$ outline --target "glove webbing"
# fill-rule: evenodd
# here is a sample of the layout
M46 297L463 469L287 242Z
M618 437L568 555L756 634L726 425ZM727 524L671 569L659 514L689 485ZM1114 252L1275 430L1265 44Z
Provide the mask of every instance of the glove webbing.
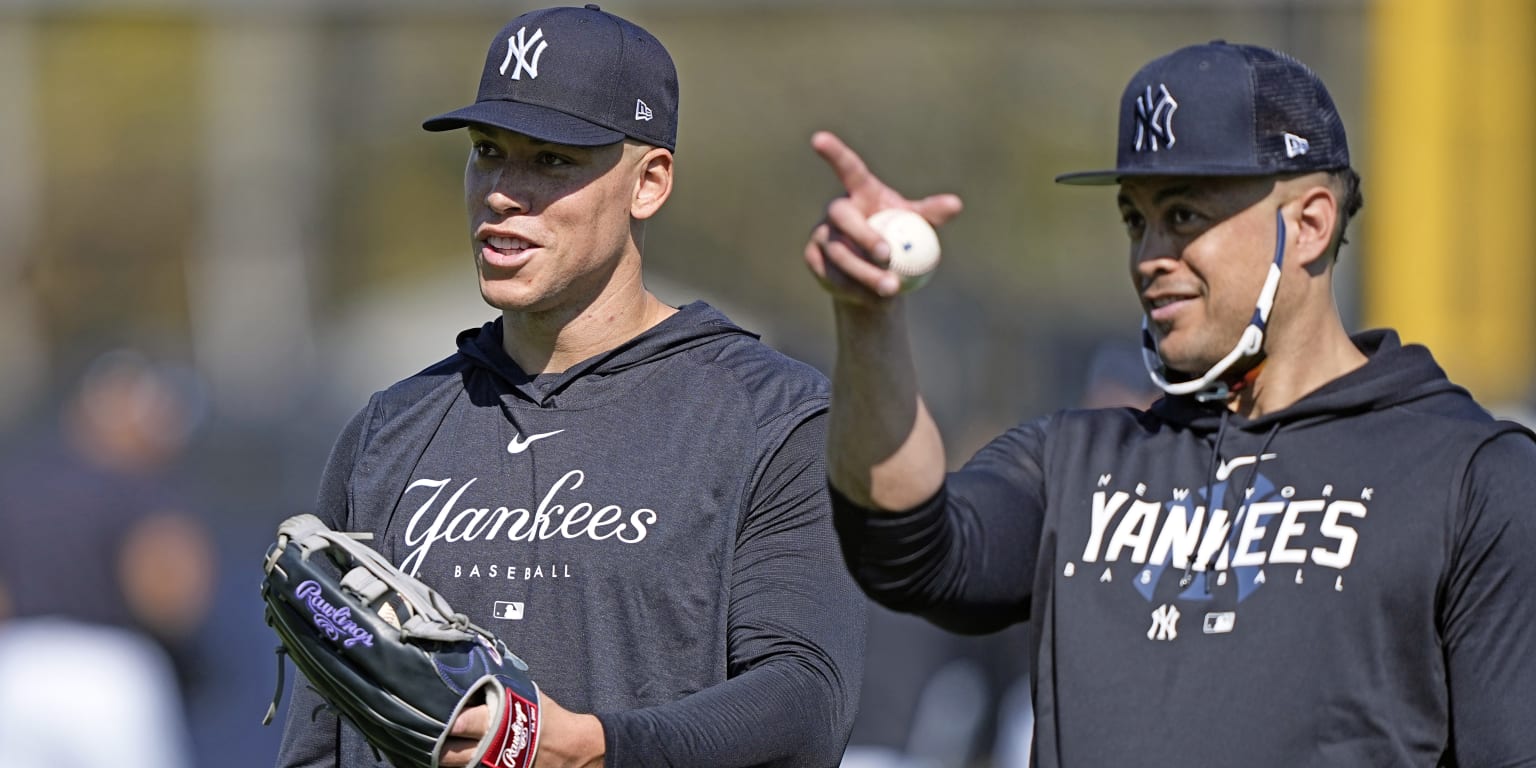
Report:
M306 559L317 550L330 549L334 560L343 567L354 564L372 576L346 574L341 582L343 586L359 585L370 592L381 594L385 589L394 591L411 607L413 615L401 623L400 632L402 639L415 638L448 642L471 640L487 640L492 634L470 621L466 615L453 611L438 593L425 589L419 582L400 579L398 573L378 552L359 541L373 538L372 534L340 533L331 530L313 516L298 516L287 521L280 527L278 546L268 564L269 570L285 545L284 536L301 548L301 554ZM365 597L370 603L374 597Z

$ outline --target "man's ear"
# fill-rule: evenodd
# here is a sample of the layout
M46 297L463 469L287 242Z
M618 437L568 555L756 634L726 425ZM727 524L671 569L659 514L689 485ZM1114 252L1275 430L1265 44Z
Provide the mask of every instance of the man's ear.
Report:
M650 218L661 208L670 195L673 179L673 155L668 149L657 147L649 147L637 162L638 170L631 205L631 215L634 219L643 220Z
M1294 258L1302 266L1310 270L1318 266L1326 266L1327 262L1318 265L1319 260L1331 255L1337 236L1337 228L1340 222L1338 202L1332 189L1323 182L1304 187L1296 198L1295 245L1292 253L1287 255L1287 260Z

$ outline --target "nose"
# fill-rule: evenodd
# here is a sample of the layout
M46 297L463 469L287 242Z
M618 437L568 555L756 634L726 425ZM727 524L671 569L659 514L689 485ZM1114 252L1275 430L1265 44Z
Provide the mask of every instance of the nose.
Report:
M1143 283L1158 275L1172 270L1179 259L1179 245L1167 231L1158 226L1147 226L1141 239L1132 244L1131 253L1131 268Z
M530 196L526 186L519 182L519 175L503 167L485 179L487 186L483 199L485 206L499 215L508 215L516 213L525 213L531 209Z

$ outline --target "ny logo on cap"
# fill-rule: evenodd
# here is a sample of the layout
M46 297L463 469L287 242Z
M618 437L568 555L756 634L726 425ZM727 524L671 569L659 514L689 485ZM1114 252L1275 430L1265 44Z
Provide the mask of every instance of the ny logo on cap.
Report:
M541 56L548 47L548 43L542 40L542 29L538 29L530 38L525 39L526 26L519 29L515 37L508 37L508 51L499 71L506 76L508 67L516 56L516 65L510 77L515 80L520 80L521 73L526 70L531 80L538 77L538 63ZM538 46L533 49L531 61L528 57L529 50L536 42Z
M1145 94L1137 97L1135 111L1136 128L1133 148L1137 151L1151 150L1155 152L1164 147L1170 147L1175 143L1176 139L1172 131L1172 117L1179 105L1164 85L1160 84L1158 94L1154 97L1151 87L1147 85Z

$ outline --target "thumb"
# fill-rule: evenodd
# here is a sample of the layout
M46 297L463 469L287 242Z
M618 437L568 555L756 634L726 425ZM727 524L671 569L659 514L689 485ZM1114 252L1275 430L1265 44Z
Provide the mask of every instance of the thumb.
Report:
M963 203L960 197L954 194L944 193L926 197L913 203L913 208L928 221L935 226L943 225L961 212L963 208Z

